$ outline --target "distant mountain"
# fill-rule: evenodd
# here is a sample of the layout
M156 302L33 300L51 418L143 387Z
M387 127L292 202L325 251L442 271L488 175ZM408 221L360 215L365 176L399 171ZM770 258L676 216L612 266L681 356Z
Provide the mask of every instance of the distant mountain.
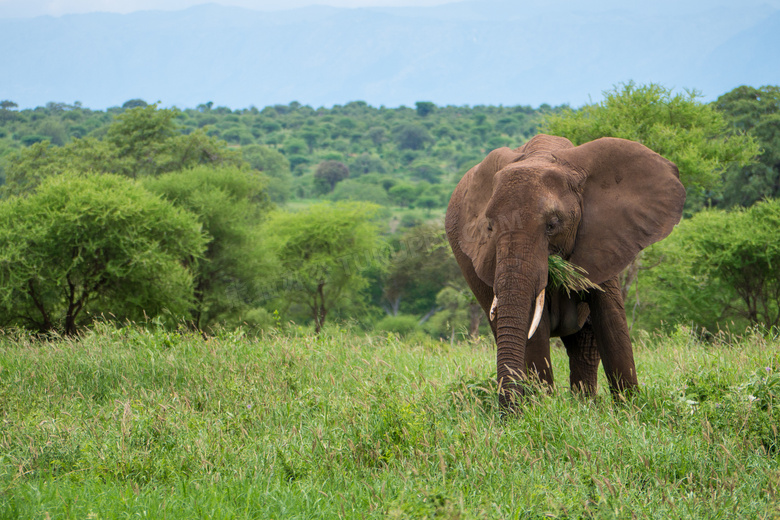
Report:
M189 108L209 101L235 109L296 101L317 107L362 100L374 106L412 105L420 99L440 104L579 105L601 98L601 92L622 81L657 82L670 87L699 89L709 100L739 85L780 84L780 1L748 0L740 2L678 1L634 2L603 0L573 10L569 1L480 0L460 2L437 7L350 9L312 7L270 13L208 4L174 12L150 11L127 14L92 14L0 20L0 99L9 99L26 108L51 102L78 102L95 109L119 105L132 98Z

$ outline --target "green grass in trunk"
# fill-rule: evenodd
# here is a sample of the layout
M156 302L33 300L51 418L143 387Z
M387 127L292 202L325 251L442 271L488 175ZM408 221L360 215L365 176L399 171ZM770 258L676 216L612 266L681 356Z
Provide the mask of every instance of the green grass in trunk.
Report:
M561 288L565 290L568 295L571 292L594 290L603 291L600 287L589 280L586 276L588 273L581 267L571 263L556 255L550 255L548 258L548 284L555 288Z
M298 331L253 338L229 331L209 339L157 330L101 326L79 338L40 342L10 334L0 337L0 518L381 518L776 518L780 511L780 453L777 428L780 423L780 340L754 335L744 338L718 337L715 344L703 344L682 327L668 338L642 337L635 352L643 392L628 402L614 403L604 388L594 400L575 397L568 391L565 352L552 349L558 389L529 396L520 413L503 418L496 407L493 341L455 344L434 342L407 344L394 337L371 337L332 329L317 337Z

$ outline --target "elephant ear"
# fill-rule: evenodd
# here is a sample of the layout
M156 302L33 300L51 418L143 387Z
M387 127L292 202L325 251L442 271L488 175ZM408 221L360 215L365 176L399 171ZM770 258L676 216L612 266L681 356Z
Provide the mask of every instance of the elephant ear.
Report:
M671 162L639 143L618 138L602 138L573 148L555 153L556 158L585 174L582 198L582 217L570 261L587 270L589 279L598 284L615 276L628 266L642 249L668 236L681 218L686 192L680 181L677 167Z
M496 173L508 165L521 159L523 154L505 147L492 151L484 160L467 172L458 188L463 190L461 197L463 203L459 217L459 247L471 260L478 277L489 286L493 285L495 269L495 247L490 246L493 239L488 227L488 220L485 215L488 204L492 198Z

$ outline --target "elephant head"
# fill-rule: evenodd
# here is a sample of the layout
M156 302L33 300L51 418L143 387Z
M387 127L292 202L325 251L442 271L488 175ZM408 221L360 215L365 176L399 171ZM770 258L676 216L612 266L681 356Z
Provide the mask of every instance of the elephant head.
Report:
M667 236L680 219L685 198L685 192L675 165L639 143L615 138L603 138L575 147L565 138L539 135L518 149L501 148L493 151L480 163L467 172L454 191L447 211L446 228L452 249L469 284L491 320L497 343L497 376L501 385L524 378L526 344L540 318L548 276L548 256L555 253L584 269L592 283L601 284L616 277L643 248Z

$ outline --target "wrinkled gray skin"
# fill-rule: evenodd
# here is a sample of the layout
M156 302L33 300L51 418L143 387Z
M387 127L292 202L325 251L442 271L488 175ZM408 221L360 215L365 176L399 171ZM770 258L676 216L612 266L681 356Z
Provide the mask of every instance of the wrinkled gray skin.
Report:
M612 392L634 389L638 383L621 293L616 277L643 248L667 236L680 219L686 195L675 165L639 143L607 137L575 147L567 139L539 134L520 148L498 148L466 173L454 191L446 214L446 230L452 250L468 283L490 321L497 344L497 371L502 405L511 407L522 386L511 384L531 377L553 384L549 339L560 335L569 355L572 388L589 394L596 390L598 362L602 360ZM589 279L604 289L569 295L547 287L539 327L529 340L528 336L537 297L548 283L548 255L555 253L586 270ZM494 297L497 306L491 319Z

